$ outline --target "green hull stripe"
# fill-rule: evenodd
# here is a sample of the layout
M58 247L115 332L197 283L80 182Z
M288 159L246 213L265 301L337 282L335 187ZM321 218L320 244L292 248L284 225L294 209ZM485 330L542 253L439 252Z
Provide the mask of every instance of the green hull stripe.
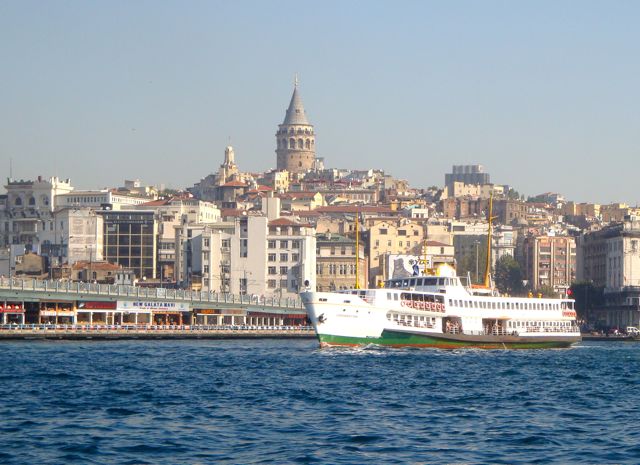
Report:
M429 347L449 349L461 348L508 349L565 348L571 346L574 341L552 341L548 340L540 341L495 342L473 341L460 341L440 338L427 335L420 335L404 333L391 333L383 332L382 337L372 338L366 338L342 336L337 336L322 334L317 335L322 346L357 346L373 344L378 345L396 347Z

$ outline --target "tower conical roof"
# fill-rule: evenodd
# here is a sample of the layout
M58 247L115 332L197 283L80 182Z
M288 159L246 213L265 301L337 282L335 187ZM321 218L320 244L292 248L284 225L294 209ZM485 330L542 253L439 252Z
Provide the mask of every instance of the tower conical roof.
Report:
M285 118L282 125L311 125L307 119L302 100L298 91L298 86L296 85L294 89L288 109L287 109Z

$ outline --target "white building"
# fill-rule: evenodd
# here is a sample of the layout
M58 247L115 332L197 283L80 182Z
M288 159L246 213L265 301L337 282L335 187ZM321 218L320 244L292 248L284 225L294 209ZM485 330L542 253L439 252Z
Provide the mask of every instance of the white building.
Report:
M56 201L57 196L73 191L70 180L61 180L56 177L45 179L40 176L35 181L15 180L9 179L6 187L7 195L4 207L0 212L0 242L4 245L12 244L17 245L22 244L27 249L40 254L41 232L51 232L56 229L53 219L53 213L57 206Z
M279 199L271 197L264 200L262 212L257 215L249 214L240 216L233 221L213 224L184 224L176 228L176 257L175 266L177 280L189 286L199 282L203 291L209 291L284 297L295 297L306 279L315 282L315 230L309 225L300 223L292 219L279 217Z
M188 197L177 197L169 199L156 200L139 205L137 209L151 210L155 211L158 224L158 255L157 260L159 268L158 273L158 278L163 281L176 281L174 266L176 258L176 228L184 224L193 225L212 224L220 221L220 210L215 204Z
M151 197L105 189L103 190L73 191L73 192L62 194L56 196L56 204L58 208L84 208L103 209L118 210L130 208L133 206L140 205L149 202Z

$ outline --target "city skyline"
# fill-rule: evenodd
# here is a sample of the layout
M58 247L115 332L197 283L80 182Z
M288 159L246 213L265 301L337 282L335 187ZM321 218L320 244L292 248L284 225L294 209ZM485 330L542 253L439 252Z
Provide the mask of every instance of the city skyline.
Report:
M640 41L634 22L640 7L632 3L585 2L578 8L568 2L507 5L499 2L446 4L405 2L398 8L378 2L365 5L330 3L312 7L284 1L276 5L247 2L229 4L164 2L127 4L6 2L0 8L0 51L6 59L0 128L0 171L8 178L10 159L14 178L34 179L37 175L69 177L76 188L97 188L122 184L124 177L185 189L219 168L227 144L234 145L239 169L257 172L276 167L275 133L289 103L295 73L300 73L300 90L309 119L317 132L317 156L324 158L326 167L358 169L378 168L417 187L442 186L453 164L483 164L496 184L508 184L528 196L552 190L578 202L640 204L635 184L639 93L634 81L640 66L634 61Z

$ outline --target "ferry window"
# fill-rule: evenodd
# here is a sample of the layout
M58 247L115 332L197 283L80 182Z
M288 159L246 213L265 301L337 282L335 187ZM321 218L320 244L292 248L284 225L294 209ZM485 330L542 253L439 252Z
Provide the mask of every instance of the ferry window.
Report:
M423 284L423 279L421 278L417 280L417 285L422 286Z
M444 278L438 278L437 283L437 285L444 285Z
M387 293L387 300L392 300L392 295L391 293Z
M453 303L452 299L449 299L449 305L453 305Z
M410 282L410 286L415 287L416 285L416 279L414 278L415 279L411 279Z
M394 294L394 300L397 301L398 299L398 294Z

